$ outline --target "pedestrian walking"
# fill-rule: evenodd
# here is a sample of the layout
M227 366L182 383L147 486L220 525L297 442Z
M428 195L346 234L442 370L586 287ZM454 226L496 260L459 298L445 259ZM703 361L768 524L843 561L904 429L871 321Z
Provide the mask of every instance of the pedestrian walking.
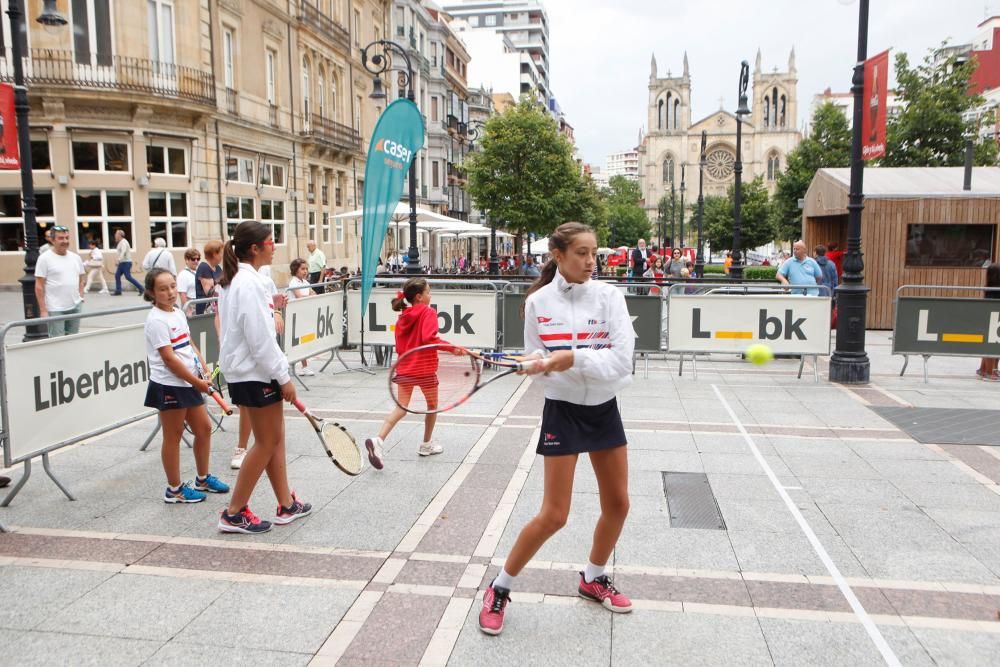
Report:
M35 268L35 293L39 308L40 317L75 314L81 312L84 293L84 278L85 268L79 255L68 250L69 242L69 230L65 227L54 225L52 249L38 258ZM79 330L79 318L47 323L48 337L54 337L76 334Z
M308 258L308 270L310 283L316 285L312 289L318 294L322 294L324 290L323 286L319 285L324 271L326 267L327 260L324 253L318 248L316 242L311 239L307 241L307 248L309 252Z
M117 296L122 294L121 278L123 277L137 289L139 295L143 296L145 292L143 285L138 282L131 274L131 270L133 262L132 249L128 239L127 239L123 230L117 229L114 235L116 243L116 262L115 281L116 291L112 294Z
M627 442L615 394L630 383L635 334L622 292L610 284L590 280L597 249L596 237L590 226L572 222L561 225L549 236L550 259L528 293L524 314L525 350L533 350L525 374L542 374L545 393L541 430L536 452L544 457L544 491L540 512L521 530L502 568L485 592L478 625L485 634L500 634L515 578L548 539L565 525L569 512L578 455L588 453L598 482L601 511L586 567L579 575L578 594L614 612L630 612L632 601L616 589L605 570L629 511Z
M778 269L776 277L781 284L794 286L803 285L813 286L802 290L792 290L797 293L804 293L811 296L817 296L819 291L815 286L822 283L822 271L816 261L808 257L806 246L802 240L798 240L793 245L793 256L785 260Z
M109 294L108 286L103 274L103 253L96 240L92 238L88 243L90 250L88 259L85 264L87 271L87 276L84 288L84 294L89 293L92 284L95 278L100 279L101 287L100 294Z
M829 295L835 300L838 281L838 273L835 265L827 256L827 247L821 244L814 247L814 259L821 269L822 275L821 284L825 286L829 289Z
M237 226L232 239L225 244L223 252L223 273L220 283L220 366L227 379L232 402L248 413L255 443L242 462L229 504L220 515L218 527L221 532L259 533L271 530L272 522L259 519L248 507L249 499L262 473L266 472L278 503L273 523L283 525L310 514L313 506L300 500L288 485L283 401L294 402L297 394L290 378L287 360L277 342L273 313L274 305L265 281L259 274L260 267L271 264L275 250L270 227L256 221L244 221Z
M143 270L148 272L153 268L164 268L176 276L177 270L174 259L170 251L166 247L166 241L161 237L154 239L154 246L145 256L141 265Z
M155 267L145 275L144 299L153 303L144 325L146 350L149 366L149 381L144 405L158 410L162 433L161 460L168 484L163 499L168 504L204 502L207 493L228 493L230 487L209 472L211 437L211 424L204 403L204 394L210 391L209 372L202 356L191 339L187 319L182 310L176 307L177 295L176 279L167 269ZM186 421L194 436L194 452L197 474L193 487L181 479L180 458L180 442Z
M392 301L393 310L400 313L395 328L395 346L397 357L416 347L433 344L448 344L438 336L438 320L436 311L430 307L431 295L429 283L424 278L410 278ZM397 405L385 419L378 435L365 441L370 463L377 469L383 469L383 443L397 423L405 416L406 411ZM415 382L399 386L399 399L404 404L408 404L413 390L413 384L417 384L423 394L429 410L433 410L437 403L437 379L436 374L427 375L426 382ZM433 433L437 415L432 412L424 416L423 441L418 450L420 456L436 455L443 452L443 447L433 442ZM396 369L402 375L406 369Z

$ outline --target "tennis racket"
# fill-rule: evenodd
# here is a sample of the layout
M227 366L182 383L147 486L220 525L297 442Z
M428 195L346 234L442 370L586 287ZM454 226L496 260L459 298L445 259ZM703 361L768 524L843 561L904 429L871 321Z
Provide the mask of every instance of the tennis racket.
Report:
M314 428L324 449L331 460L340 470L349 475L356 476L362 472L364 459L361 449L346 428L335 422L327 422L312 415L303 403L297 399L292 403L306 418Z
M502 355L483 355L452 344L432 344L414 348L401 355L391 369L389 376L389 391L395 403L402 409L415 414L432 414L450 410L462 404L479 390L501 378L523 369L525 364L518 358ZM484 378L485 369L500 371L489 378Z
M210 387L209 388L209 394L219 406L225 415L230 416L233 414L233 410L224 399L217 384L217 379L221 371L221 368L217 366L209 378Z

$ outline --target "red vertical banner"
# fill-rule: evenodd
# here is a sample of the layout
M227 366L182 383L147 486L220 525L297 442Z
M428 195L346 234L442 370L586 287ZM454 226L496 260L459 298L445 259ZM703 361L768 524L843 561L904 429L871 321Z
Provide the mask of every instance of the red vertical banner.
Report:
M14 99L14 87L9 84L0 84L0 169L7 170L20 169L20 162Z
M886 155L886 148L887 95L889 78L889 51L887 50L866 60L864 66L862 141L862 156L865 161Z

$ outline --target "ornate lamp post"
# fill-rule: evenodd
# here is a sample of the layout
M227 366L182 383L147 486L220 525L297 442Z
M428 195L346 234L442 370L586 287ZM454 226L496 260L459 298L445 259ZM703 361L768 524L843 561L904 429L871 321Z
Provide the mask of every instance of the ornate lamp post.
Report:
M703 189L703 178L706 161L707 131L703 131L701 135L699 166L698 216L697 221L697 249L695 265L695 272L698 278L703 277L704 263L704 247L702 231L704 202Z
M682 176L680 190L680 241L679 245L683 250L685 237L684 230L684 197L686 189L685 171L686 167L686 163L682 163L681 168L681 174Z
M864 62L867 58L868 0L860 0L857 58L853 76L854 114L852 138L847 251L844 258L842 281L837 288L838 320L837 325L836 348L831 357L829 376L830 381L848 384L868 384L870 377L870 363L865 349L867 296L868 288L864 285L863 272L864 267L861 246L863 199L862 117L863 111Z
M395 52L402 57L406 65L406 71L398 70L401 87L405 84L407 99L415 103L415 95L413 87L413 70L410 58L403 47L394 42L386 40L376 40L361 49L362 64L368 72L374 75L372 92L369 97L375 100L383 100L387 97L380 78L383 73L390 70L392 65L391 54ZM410 163L408 178L408 201L410 209L409 220L409 245L407 259L406 273L418 274L422 272L417 244L417 220L416 173L416 157ZM372 54L369 64L368 50L375 46L381 47L383 52Z
M11 0L7 13L9 18L13 65L15 100L15 110L20 158L20 172L22 192L22 210L24 226L25 259L24 274L20 279L25 320L38 317L39 309L35 293L35 269L38 256L38 240L36 218L37 211L32 174L29 119L29 106L23 72L24 40L27 33L23 0ZM56 9L56 0L45 0L42 14L35 20L48 28L66 25L67 21ZM46 328L40 324L26 327L24 342L48 337Z
M741 249L741 215L742 193L742 117L750 113L746 92L749 84L749 66L747 61L742 61L738 89L738 97L739 103L736 111L737 127L736 143L737 142L734 170L735 183L734 190L734 216L732 256L733 260L730 270L730 279L735 280L742 280L744 264Z
M496 245L496 225L495 220L484 211L484 217L488 218L490 230L489 274L492 276L499 276L500 272L499 265L499 258ZM467 133L470 140L470 151L475 149L474 144L480 137L485 127L485 123L481 121L469 121Z

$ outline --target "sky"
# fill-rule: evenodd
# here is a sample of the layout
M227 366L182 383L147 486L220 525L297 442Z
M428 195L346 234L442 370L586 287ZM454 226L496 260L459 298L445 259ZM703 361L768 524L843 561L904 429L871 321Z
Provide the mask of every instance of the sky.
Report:
M681 74L684 50L688 53L692 86L692 121L718 111L721 96L727 110L735 111L740 62L745 59L753 67L758 46L762 53L762 71L786 70L790 50L795 47L798 74L799 126L806 122L813 95L831 86L834 92L849 92L857 50L859 0L542 0L550 18L551 87L574 131L579 154L585 161L603 168L606 155L636 146L639 129L646 124L651 53L655 52L661 78L669 68L675 76ZM908 53L912 65L945 40L953 44L971 42L985 14L1000 14L1000 0L874 0L870 2L868 56L889 48Z

